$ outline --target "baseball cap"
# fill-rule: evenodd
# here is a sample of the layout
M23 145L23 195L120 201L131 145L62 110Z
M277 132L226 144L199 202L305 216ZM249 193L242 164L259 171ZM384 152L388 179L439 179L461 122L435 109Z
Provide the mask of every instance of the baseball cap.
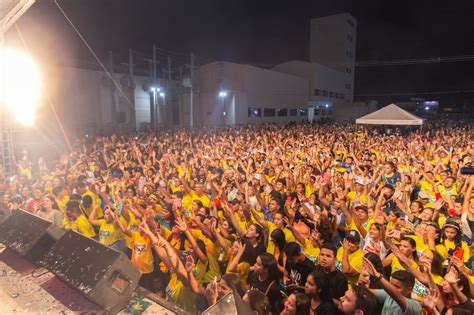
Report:
M360 235L357 231L353 230L350 230L346 235L345 237L349 242L354 244L358 244L360 241L361 240Z
M362 205L359 205L355 207L355 209L356 211L361 210L366 211L364 212L368 212L368 208L366 206Z
M362 185L366 185L367 183L365 179L363 177L359 176L355 176L355 178L354 178L356 183Z

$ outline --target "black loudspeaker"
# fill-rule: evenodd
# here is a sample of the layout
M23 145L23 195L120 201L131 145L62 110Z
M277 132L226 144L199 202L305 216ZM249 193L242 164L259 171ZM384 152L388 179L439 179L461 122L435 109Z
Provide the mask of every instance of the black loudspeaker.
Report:
M16 210L0 223L0 242L32 262L37 262L56 244L57 240L61 238L65 232L51 222L43 219L28 212L21 210Z
M57 242L39 263L66 283L81 292L86 298L100 306L110 313L116 313L126 306L134 291L138 284L141 274L124 254L101 244L94 240L90 239L72 231L68 231Z
M233 290L224 296L213 305L209 307L209 308L202 312L202 315L253 315L255 314L247 304L243 302L239 295Z

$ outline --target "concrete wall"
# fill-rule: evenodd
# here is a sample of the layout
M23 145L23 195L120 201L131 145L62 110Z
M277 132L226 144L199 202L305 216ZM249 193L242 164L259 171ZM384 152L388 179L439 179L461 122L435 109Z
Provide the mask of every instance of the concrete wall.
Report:
M285 109L307 109L309 81L305 79L281 73L252 66L223 62L216 62L202 66L199 70L199 85L197 97L198 101L195 107L199 108L196 114L199 125L212 126L233 125L238 124L272 122L285 122L305 119L306 117L293 116L277 117L263 117L264 108ZM248 117L248 108L261 108L262 117ZM223 90L227 91L227 97L219 97L219 92Z

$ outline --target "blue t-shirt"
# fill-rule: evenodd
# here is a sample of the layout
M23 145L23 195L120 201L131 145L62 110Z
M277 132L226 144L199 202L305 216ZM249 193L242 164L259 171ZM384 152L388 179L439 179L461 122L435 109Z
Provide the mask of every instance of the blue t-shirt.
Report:
M406 298L407 306L405 312L404 312L395 300L384 290L380 289L375 290L375 295L377 299L383 306L382 310L381 315L421 315L422 307L420 303L412 299Z

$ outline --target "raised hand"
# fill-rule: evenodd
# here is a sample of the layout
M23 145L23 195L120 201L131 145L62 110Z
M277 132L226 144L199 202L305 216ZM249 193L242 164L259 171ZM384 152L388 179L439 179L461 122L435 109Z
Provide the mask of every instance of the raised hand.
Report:
M448 283L452 284L456 284L460 281L458 271L454 268L450 268L450 271L446 274L444 278Z
M185 264L185 268L188 273L192 272L195 266L195 263L193 257L191 255L187 255L186 258Z
M176 217L175 223L176 227L182 232L186 232L186 231L188 228L187 224L183 219L178 217L177 219Z
M436 306L438 298L439 298L440 294L439 290L436 288L430 288L429 290L430 294L422 299L422 304L429 309L433 309Z
M379 274L373 265L371 261L364 257L363 260L363 266L362 264L363 270L364 270L370 275L374 276L375 277L379 276Z

